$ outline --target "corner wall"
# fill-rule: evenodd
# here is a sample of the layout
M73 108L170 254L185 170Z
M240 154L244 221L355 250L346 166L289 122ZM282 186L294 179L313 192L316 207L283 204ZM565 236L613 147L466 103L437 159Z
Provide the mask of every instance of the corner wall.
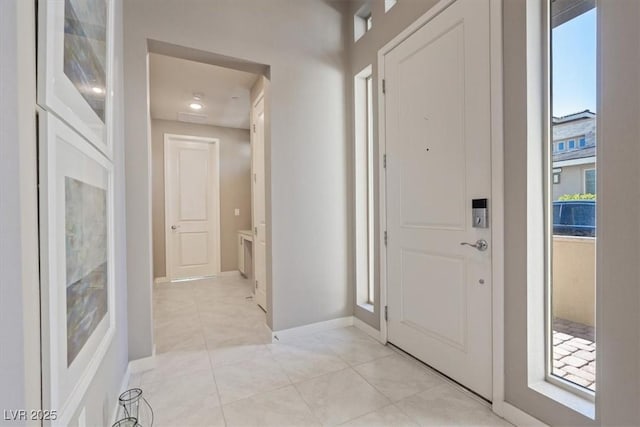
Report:
M237 231L251 229L251 148L248 130L187 123L165 120L152 119L151 125L152 139L152 180L153 238L153 264L154 278L166 277L165 219L164 154L164 133L216 138L220 139L220 198L221 272L238 270L238 244ZM240 216L234 216L234 208L240 208Z
M39 288L37 198L36 79L36 42L35 1L7 0L0 2L0 102L0 236L0 383L0 410L58 410L61 408L41 408ZM124 202L124 185L122 75L122 0L115 0L115 51L114 168L116 271L116 335L80 405L80 410L86 407L87 425L111 425L113 413L127 366L126 261ZM9 425L40 425L40 422L16 422Z
M18 0L7 0L0 3L0 237L0 412L21 409L41 409L39 297L37 214L37 186L35 53L35 3ZM9 425L39 425L39 423L20 421Z

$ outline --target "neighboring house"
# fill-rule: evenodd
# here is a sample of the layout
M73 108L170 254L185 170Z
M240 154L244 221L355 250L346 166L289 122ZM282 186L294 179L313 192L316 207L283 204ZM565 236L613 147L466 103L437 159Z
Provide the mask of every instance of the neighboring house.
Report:
M557 200L561 196L566 194L587 193L596 194L596 171L595 167L596 157L596 114L588 110L553 119L553 200Z

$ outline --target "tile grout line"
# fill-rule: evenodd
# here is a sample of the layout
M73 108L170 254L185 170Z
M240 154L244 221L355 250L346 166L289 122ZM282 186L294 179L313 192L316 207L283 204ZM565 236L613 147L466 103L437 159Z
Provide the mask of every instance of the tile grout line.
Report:
M215 372L212 361L208 342L204 334L204 326L202 322L202 318L200 309L196 303L196 307L197 315L199 320L200 332L203 338L209 364L215 387L220 410L222 414L223 420L225 427L228 425L228 424L223 406Z

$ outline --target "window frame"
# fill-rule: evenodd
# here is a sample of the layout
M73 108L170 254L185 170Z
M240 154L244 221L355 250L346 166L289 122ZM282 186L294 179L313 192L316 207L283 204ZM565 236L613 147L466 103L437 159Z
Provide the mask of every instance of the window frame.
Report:
M594 186L596 186L597 174L597 167L593 167L595 168L587 168L583 169L582 178L583 176L583 193L587 194L597 194L597 187L594 188L595 192L591 192L587 191L587 174L588 172L592 172L594 173L593 182Z
M373 105L374 85L372 66L371 64L354 76L354 204L354 223L355 243L354 247L356 295L356 305L370 312L375 312L376 299L375 288L375 254L377 242L375 232L375 174Z
M550 149L553 141L553 117L552 104L553 100L552 85L552 34L553 28L551 24L551 0L543 0L543 12L545 16L542 27L544 44L543 53L545 59L543 63L543 93L544 114L542 118L545 142L542 148L543 160L542 175L543 199L544 247L543 251L544 285L544 382L592 404L594 404L596 393L588 389L553 374L553 302L552 298L553 224L553 154ZM558 141L558 152L566 152L569 139ZM566 404L567 397L553 399L561 403ZM553 391L545 394L551 397L558 392Z

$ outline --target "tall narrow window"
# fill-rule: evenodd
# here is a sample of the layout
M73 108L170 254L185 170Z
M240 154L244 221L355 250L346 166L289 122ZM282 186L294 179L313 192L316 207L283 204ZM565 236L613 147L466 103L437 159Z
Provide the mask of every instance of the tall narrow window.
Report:
M368 245L367 251L368 265L368 293L367 302L373 305L375 301L374 284L374 264L375 266L373 241L374 233L374 221L373 214L374 210L373 165L373 79L371 74L366 79L367 94L366 98L367 112L367 140L366 144L367 158L367 223Z
M373 126L373 90L372 67L369 66L355 76L354 86L355 106L355 194L356 270L357 304L372 312L375 301L374 278L375 235L374 220L374 187Z
M551 54L550 68L551 88L549 127L550 140L547 145L547 225L548 305L548 317L550 323L547 335L547 379L555 384L587 396L596 391L595 271L596 225L596 148L586 148L586 139L580 135L594 135L597 146L596 121L596 11L594 0L578 0L570 2L548 0L551 16L550 42ZM562 170L562 180L556 180L553 170ZM582 149L575 150L577 137ZM557 151L553 149L555 140Z

